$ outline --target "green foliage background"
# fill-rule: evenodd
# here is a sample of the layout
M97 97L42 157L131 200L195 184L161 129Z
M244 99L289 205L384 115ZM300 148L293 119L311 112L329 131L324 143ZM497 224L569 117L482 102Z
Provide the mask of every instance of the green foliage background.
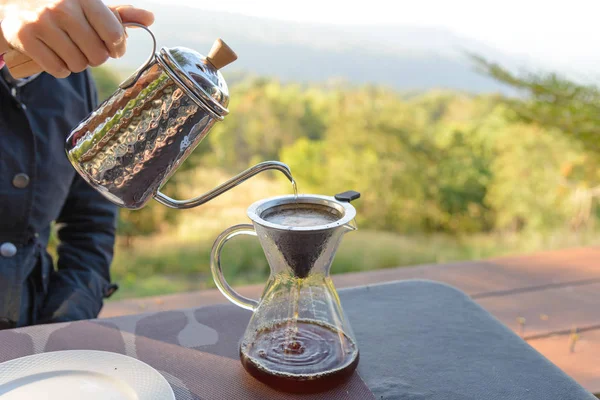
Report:
M521 91L521 97L509 98L498 95L473 95L459 92L437 91L409 95L378 87L355 87L334 84L312 85L283 84L275 80L252 77L240 79L231 87L230 116L216 126L167 186L169 194L181 194L183 182L189 182L204 171L217 171L230 176L262 160L281 160L291 166L301 192L331 194L351 189L362 192L362 198L356 204L360 229L442 244L422 251L451 254L450 258L488 256L503 252L489 247L489 242L501 242L508 235L553 235L558 231L569 234L593 232L598 216L597 198L600 194L600 179L597 163L600 152L600 92L596 87L577 84L553 74L517 76L497 65L473 55L474 62L485 73ZM138 236L167 234L191 221L151 201L149 206L139 211L122 211L119 226L128 246ZM364 268L386 267L422 261L443 261L444 256L403 257L373 244L379 241L371 232L357 248L377 249L379 263L365 262ZM243 282L256 281L268 273L255 266L263 262L256 245L249 245L247 254L256 254L248 259L239 255L235 270ZM173 252L171 247L169 259L143 260L145 267L163 261L176 266L160 273L189 275L203 270L185 261L189 248ZM101 97L106 98L116 87L119 79L106 68L94 70ZM120 259L129 265L115 267L134 284L144 268L137 257ZM210 244L208 239L192 258L205 257ZM349 261L340 271L362 269ZM361 258L350 251L343 259L347 261ZM176 291L187 285L174 285L165 291ZM459 244L444 241L444 237L462 240ZM402 250L421 248L413 243ZM453 246L465 250L457 253L449 249ZM394 240L387 236L386 243L393 247ZM144 290L142 294L153 294L154 290ZM211 280L206 274L202 278L205 283ZM166 285L165 281L157 280L156 285ZM248 269L261 272L256 277ZM568 238L563 245L574 244ZM471 245L464 244L475 237Z

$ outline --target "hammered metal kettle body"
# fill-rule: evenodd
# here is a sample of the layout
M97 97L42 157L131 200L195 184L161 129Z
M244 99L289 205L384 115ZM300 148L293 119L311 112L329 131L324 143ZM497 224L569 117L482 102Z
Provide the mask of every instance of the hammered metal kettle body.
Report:
M274 169L282 172L292 181L291 173L286 165L278 162L267 162L256 165L207 193L194 199L180 201L169 198L158 191L162 186L209 132L215 123L224 119L228 112L229 94L227 85L219 69L238 58L234 52L220 39L216 41L207 57L184 47L164 48L156 53L156 40L149 28L129 23L144 29L152 36L154 47L152 54L148 61L120 86L118 90L74 129L68 137L65 146L68 159L80 175L93 187L118 206L131 209L140 209L153 197L159 202L171 208L191 208L204 203L239 184L250 177L267 169Z

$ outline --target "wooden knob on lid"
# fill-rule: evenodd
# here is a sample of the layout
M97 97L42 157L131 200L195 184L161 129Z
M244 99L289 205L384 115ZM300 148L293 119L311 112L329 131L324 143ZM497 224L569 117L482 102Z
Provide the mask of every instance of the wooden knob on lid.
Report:
M215 42L212 47L206 59L218 70L237 60L238 56L236 54L228 45L219 38Z

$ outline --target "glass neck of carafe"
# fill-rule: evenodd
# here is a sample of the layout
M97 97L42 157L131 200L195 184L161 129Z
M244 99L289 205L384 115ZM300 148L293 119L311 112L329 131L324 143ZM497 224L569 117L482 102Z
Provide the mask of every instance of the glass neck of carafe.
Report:
M303 279L316 274L328 276L330 271L331 265L342 238L346 232L357 230L353 220L351 223L324 230L303 231L276 229L255 224L255 229L262 246L271 269L271 273L275 275L291 275L291 277Z

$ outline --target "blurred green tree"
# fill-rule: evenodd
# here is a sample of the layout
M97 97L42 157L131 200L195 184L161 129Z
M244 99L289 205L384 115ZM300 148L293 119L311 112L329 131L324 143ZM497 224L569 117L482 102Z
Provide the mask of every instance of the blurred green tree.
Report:
M507 69L482 57L475 55L470 56L479 70L499 81L518 90L524 96L504 99L513 112L513 117L529 123L534 123L540 126L552 129L558 129L564 134L570 136L583 143L587 148L600 153L600 90L596 85L578 83L554 73L525 74L518 76Z
M596 215L599 211L598 202L600 195L600 171L598 167L600 159L600 90L596 85L579 83L554 73L523 74L519 76L497 64L476 55L470 55L479 70L499 81L518 90L522 96L503 99L509 111L506 115L508 120L521 122L550 131L551 137L536 136L536 150L546 147L548 159L560 154L561 161L560 168L554 174L561 192L569 193L571 212L570 223L574 229L593 223ZM539 169L530 169L538 172L548 163L542 163ZM547 146L552 146L555 150L551 151ZM526 135L522 140L528 140Z
M593 140L597 127L594 101L599 97L594 87L584 87L556 78L518 78L488 62L488 73L527 92L522 97L510 98L497 95L473 95L443 90L406 94L371 86L285 84L264 78L245 77L231 87L230 116L215 126L209 136L192 154L167 187L174 197L181 179L201 179L202 174L187 175L185 169L222 170L230 175L260 161L280 159L290 165L302 192L330 194L350 189L361 191L364 195L358 204L360 225L370 228L404 233L447 232L456 235L490 231L549 230L568 224L577 229L594 221L598 212L594 199L600 194L597 166L600 149ZM131 238L152 233L177 222L175 213L151 202L144 210L120 212L120 233ZM109 71L95 72L105 95L117 87L116 74Z
M120 83L119 75L113 70L105 66L99 67L91 69L98 92L98 97L101 102L105 100L114 93Z

